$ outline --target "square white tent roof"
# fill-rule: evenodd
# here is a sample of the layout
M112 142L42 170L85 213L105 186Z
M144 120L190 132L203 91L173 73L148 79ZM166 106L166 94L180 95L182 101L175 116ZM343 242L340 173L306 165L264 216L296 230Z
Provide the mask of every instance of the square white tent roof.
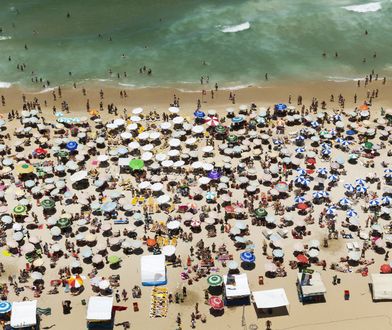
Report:
M302 294L306 297L309 296L321 295L326 293L326 288L322 280L321 276L319 272L315 272L311 274L311 278L309 282L309 285L302 285L301 282L302 277L302 273L297 273L298 281L301 285Z
M87 311L87 315L86 319L89 321L99 321L110 320L112 316L113 298L114 297L112 297L93 296L89 298Z
M142 285L147 286L163 285L167 283L166 276L165 255L149 255L147 256L141 256L141 279Z
M392 300L392 274L371 274L373 300Z
M247 274L240 274L232 276L235 278L235 285L227 285L227 275L223 275L225 286L225 292L227 299L239 298L240 297L250 296L250 290L248 282Z
M267 290L252 292L253 296L256 306L261 309L269 308L273 308L285 306L288 306L289 304L285 291L282 287L277 289Z
M37 321L37 300L32 300L34 301L30 301L14 302L12 303L11 318L11 327L16 328L22 328L36 325Z

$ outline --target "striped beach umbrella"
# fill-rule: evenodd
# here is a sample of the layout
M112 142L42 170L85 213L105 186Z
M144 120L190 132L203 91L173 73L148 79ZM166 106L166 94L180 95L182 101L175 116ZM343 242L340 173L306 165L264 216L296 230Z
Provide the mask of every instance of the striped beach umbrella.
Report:
M356 178L355 183L358 187L358 185L362 185L362 186L366 185L366 180L362 179L357 179Z
M381 205L379 204L381 204L379 199L373 199L369 201L369 205L372 207L377 207Z
M298 204L299 203L303 203L307 200L302 196L296 196L295 195L294 202Z
M236 135L230 134L232 135L228 135L226 139L229 143L236 143L238 141L238 137Z
M346 213L347 217L351 218L354 217L358 216L358 214L355 210L351 209L347 210Z
M210 275L207 279L207 283L211 286L220 286L223 282L223 277L217 274L212 274L214 275Z
M243 262L251 263L255 262L256 257L255 256L254 254L248 251L247 251L240 253L240 257Z
M68 283L71 288L78 288L82 287L84 283L82 277L79 275L74 275L76 276L72 276L68 279Z
M319 168L315 171L319 174L322 175L327 175L328 173L327 169L325 168Z
M316 191L312 193L312 197L315 199L320 199L324 197L323 193L319 191Z
M213 116L209 117L208 116L205 120L205 122L208 126L213 127L217 127L219 124L219 119L217 117Z
M41 201L40 205L45 209L53 209L55 206L55 201L51 199L45 199Z
M208 302L212 309L217 310L222 310L224 308L224 304L222 299L220 297L216 296L211 296Z
M336 208L333 206L329 206L326 210L326 214L329 215L335 215L336 211Z
M321 192L323 195L323 197L327 197L326 198L330 196L330 193L326 191L321 191Z
M0 314L4 314L10 312L12 308L12 304L10 302L6 301L0 301Z
M361 193L365 193L367 192L367 188L366 187L362 185L358 185L356 188L356 192Z
M296 171L299 176L305 176L307 173L305 169L301 168L297 168Z
M383 196L381 199L383 205L390 205L392 201L392 198L388 196Z
M316 121L312 121L311 124L312 127L315 128L319 127L321 125Z
M348 198L344 197L339 200L339 204L342 206L347 206L351 204L352 203Z
M268 214L268 212L263 208L258 208L254 211L256 218L262 218L267 216Z
M295 182L303 186L308 186L310 183L310 179L303 176L298 176L295 180Z
M298 153L304 153L305 152L305 148L301 147L299 147L295 149L295 152Z
M301 135L298 136L294 139L297 141L304 141L305 139L305 137Z
M323 156L327 156L331 154L332 150L331 152L331 149L323 149L322 148L321 153Z
M76 150L78 146L78 143L74 141L69 141L68 143L67 141L66 148L67 150L72 151Z
M23 205L18 205L14 207L13 212L13 213L17 215L21 215L26 214L27 210L27 207Z
M240 116L235 116L237 117L234 117L231 119L233 123L240 123L244 121L244 117Z
M57 222L57 226L62 229L68 228L71 224L70 220L67 218L60 218Z
M334 182L339 181L339 176L334 174L333 174L329 176L328 179L330 181Z
M345 184L344 187L345 188L347 192L353 193L355 190L354 186L351 184Z
M225 126L221 125L217 125L215 128L215 132L218 134L222 134L226 133L227 130Z

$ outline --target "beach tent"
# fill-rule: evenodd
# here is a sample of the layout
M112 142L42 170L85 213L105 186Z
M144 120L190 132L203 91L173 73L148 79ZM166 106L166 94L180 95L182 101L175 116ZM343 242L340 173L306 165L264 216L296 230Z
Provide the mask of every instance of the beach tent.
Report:
M141 279L142 285L147 286L154 286L163 285L167 284L166 272L165 261L165 255L149 255L147 256L141 256Z
M11 319L11 327L16 329L35 326L37 323L37 300L32 301L12 302Z
M258 291L256 291L252 293L255 304L258 309L264 309L281 307L290 305L284 289L283 288L279 288L277 289Z
M373 300L377 301L378 300L392 300L392 274L371 274L372 290Z
M89 298L88 304L86 320L87 320L87 329L113 329L114 323L113 318L114 320L113 313L113 297L93 296Z
M241 305L250 304L250 294L251 294L248 281L247 274L240 274L236 275L229 275L231 276L223 275L225 288L224 292L225 302L226 305ZM234 280L234 282L230 284L230 280ZM229 283L228 281L229 278Z
M300 300L304 303L309 302L313 302L322 301L323 297L326 292L326 288L322 280L320 273L316 272L305 272L297 274L297 284L299 291Z

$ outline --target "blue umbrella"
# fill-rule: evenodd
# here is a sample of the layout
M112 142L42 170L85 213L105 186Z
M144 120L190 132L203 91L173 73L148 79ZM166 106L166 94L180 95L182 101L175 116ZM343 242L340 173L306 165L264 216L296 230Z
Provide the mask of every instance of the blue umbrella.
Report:
M221 176L220 172L216 171L217 170L213 170L208 173L208 178L212 179L213 180L218 180Z
M274 109L277 111L283 111L287 109L287 105L286 104L278 103L280 104L275 104Z
M115 210L117 206L117 203L115 202L107 202L102 205L101 210L105 212L111 212Z
M233 117L232 120L233 123L239 123L243 122L244 118L241 116L235 116L237 117Z
M392 198L388 196L385 196L381 198L383 205L390 205L392 201Z
M326 213L328 215L334 215L336 211L336 208L333 206L331 206L327 208Z
M378 199L374 199L369 201L369 205L373 207L380 206L380 200Z
M310 179L306 178L302 176L298 176L297 178L296 176L295 182L300 184L303 185L308 185L310 183Z
M78 143L74 141L69 141L68 143L67 141L66 148L67 149L70 151L73 151L77 149L78 145Z
M281 249L274 249L272 252L273 256L277 258L283 258L284 254L283 250Z
M329 180L334 182L339 181L339 177L340 176L333 174L329 176L328 179Z
M356 217L358 214L355 210L351 209L347 210L346 213L347 217Z
M351 184L345 184L344 186L346 190L347 191L351 193L353 193L355 190L354 186Z
M336 138L335 142L340 144L341 143L345 140L344 139L337 137L339 138Z
M346 133L346 135L351 136L355 135L357 132L354 130L347 130Z
M339 204L343 206L347 206L351 204L351 202L348 198L344 197L339 200Z
M0 314L4 314L10 312L12 308L12 304L10 302L6 301L0 301Z
M296 141L304 141L305 139L305 137L301 135L300 135L296 137Z
M328 143L324 142L320 145L322 148L323 149L330 149L331 147L332 146Z
M294 202L297 203L303 203L307 200L302 196L297 196L294 198Z
M256 259L254 254L250 252L247 251L240 253L240 257L243 262L251 263L255 262L255 258Z
M342 120L342 116L338 114L335 114L333 117L335 121L341 121Z
M301 176L305 176L307 174L306 170L305 170L301 168L297 168L296 170L297 174Z
M205 117L205 113L204 112L200 110L196 110L194 113L194 115L195 117L200 119Z
M315 128L319 127L321 125L316 121L312 121L311 124L312 127Z
M355 183L358 187L358 185L363 185L361 186L366 185L366 181L362 179L357 179L356 178Z
M315 171L319 174L322 175L327 175L328 173L327 169L325 168L319 168Z
M323 197L329 197L330 195L330 193L326 191L322 191Z
M356 191L360 193L364 193L368 190L367 189L365 186L359 185L356 187Z
M392 169L386 169L385 168L384 173L392 173Z
M208 200L212 200L216 197L216 193L209 191L206 193L206 199Z
M331 129L329 133L334 136L334 135L338 134L337 133L335 129Z
M330 155L331 154L331 150L329 149L324 149L321 151L322 155L326 156L324 155Z
M341 143L342 146L347 147L351 144L349 141L345 140L344 139Z
M318 199L323 198L324 196L322 192L317 191L312 193L313 198Z
M295 149L295 152L298 153L304 153L305 152L305 148L301 147L299 147Z

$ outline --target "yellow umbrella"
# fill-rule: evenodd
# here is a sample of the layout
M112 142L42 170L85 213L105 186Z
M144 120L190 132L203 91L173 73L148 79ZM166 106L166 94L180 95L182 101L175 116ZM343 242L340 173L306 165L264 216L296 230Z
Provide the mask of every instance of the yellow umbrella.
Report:
M1 254L4 256L8 257L12 255L9 251L5 250L2 250Z
M34 171L34 167L32 165L25 163L21 164L18 164L16 167L16 171L20 174L25 174L32 173Z

